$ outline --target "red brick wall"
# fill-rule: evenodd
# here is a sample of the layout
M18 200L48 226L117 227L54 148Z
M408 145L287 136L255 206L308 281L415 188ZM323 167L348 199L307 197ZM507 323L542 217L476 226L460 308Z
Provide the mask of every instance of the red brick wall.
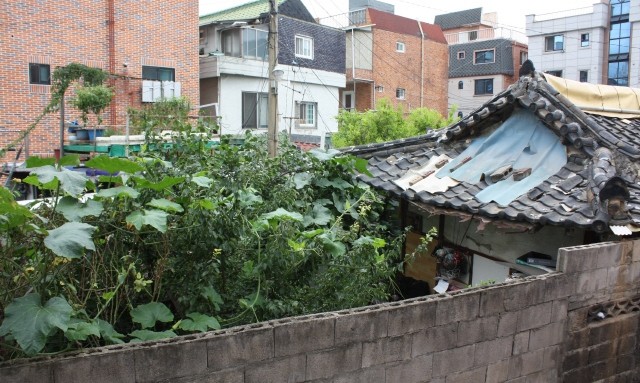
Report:
M127 108L141 106L141 83L142 65L175 67L176 81L181 82L183 95L194 105L198 104L199 91L198 44L198 3L180 0L67 0L47 1L4 1L0 6L3 30L0 34L0 77L3 85L0 89L0 148L19 135L15 131L24 131L42 111L49 101L49 86L29 86L28 68L30 62L50 63L52 72L57 67L76 62L105 69L116 75L128 76L132 79L119 78L110 81L116 92L115 100L105 113L103 125L120 130L125 125ZM59 116L55 114L46 117L31 134L29 151L31 155L51 155L59 140ZM114 48L110 57L109 42L109 9L113 10L113 38ZM66 120L78 119L80 115L67 103ZM67 94L67 99L72 98L72 90Z
M373 75L375 84L384 86L384 92L375 94L377 99L384 97L390 100L395 105L402 105L406 113L421 106L435 109L444 114L447 110L448 53L448 45L427 40L424 41L424 67L422 67L421 51L422 52L421 40L420 36L411 36L374 28L373 33L374 44L373 49ZM396 99L396 88L405 88L405 100ZM403 42L405 46L405 53L396 52L396 42ZM421 105L421 82L423 88L422 101ZM424 79L421 75L421 69L424 69Z

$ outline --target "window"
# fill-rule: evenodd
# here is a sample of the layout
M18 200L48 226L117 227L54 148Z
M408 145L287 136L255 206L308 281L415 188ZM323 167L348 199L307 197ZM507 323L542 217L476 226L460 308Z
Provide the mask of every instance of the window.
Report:
M562 51L564 48L564 36L562 35L552 35L554 36L549 36L545 37L545 51Z
M46 64L30 63L29 66L29 80L30 84L51 85L50 72L50 65Z
M343 95L343 108L347 110L350 110L354 108L354 92L344 92Z
M222 51L226 56L237 57L241 57L242 39L242 29L232 29L228 30L222 31L221 35L221 39Z
M608 69L608 85L613 85L628 86L629 64L628 60L624 60L620 61L609 62Z
M588 70L580 70L579 73L579 81L582 82L588 82Z
M268 93L242 92L242 128L248 129L267 128L268 122Z
M458 89L463 89L464 85L463 86L463 81L459 81L458 84Z
M142 77L144 80L165 81L175 81L175 69L173 68L156 67L148 66L142 66Z
M524 63L528 58L528 52L526 51L521 51L520 54L520 65L523 65Z
M477 40L478 36L478 31L471 31L469 32L468 33L468 40L470 41Z
M401 42L396 42L396 51L399 52L404 53L405 51L405 43Z
M457 56L458 60L463 60L465 57L465 52L463 51L459 51L458 53L457 51Z
M309 59L313 59L313 39L309 37L301 36L295 36L295 56Z
M244 58L253 58L257 59L266 60L267 56L267 46L268 32L263 30L247 28L242 30L243 35L242 54Z
M475 80L475 90L474 94L477 95L482 95L493 94L493 79L477 79L479 80Z
M609 55L628 54L630 45L630 24L627 20L626 22L616 23L611 24L610 32Z
M300 127L316 127L316 103L308 102L298 102L298 119Z
M582 33L581 36L581 47L588 47L589 45L589 33Z
M396 91L396 98L401 100L405 99L405 93L406 93L404 88L397 88Z
M474 64L479 64L494 63L495 61L495 51L496 50L492 49L491 50L487 50L475 51L474 54Z
M629 0L612 0L611 3L611 15L612 19L616 17L618 17L629 14L630 4Z
M563 71L561 70L549 70L544 72L550 75L558 77L562 77Z

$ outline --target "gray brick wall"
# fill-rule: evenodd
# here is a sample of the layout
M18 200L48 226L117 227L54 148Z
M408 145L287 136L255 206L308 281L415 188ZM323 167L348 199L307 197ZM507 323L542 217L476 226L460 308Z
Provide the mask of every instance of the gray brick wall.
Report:
M513 283L469 289L451 294L435 295L356 309L285 319L147 344L112 346L59 357L9 362L0 365L0 381L53 383L89 381L93 383L110 382L330 382L334 383L359 382L442 382L638 382L640 346L640 241L619 243L610 243L561 249L559 253L559 271ZM594 319L593 311L603 311L604 319Z

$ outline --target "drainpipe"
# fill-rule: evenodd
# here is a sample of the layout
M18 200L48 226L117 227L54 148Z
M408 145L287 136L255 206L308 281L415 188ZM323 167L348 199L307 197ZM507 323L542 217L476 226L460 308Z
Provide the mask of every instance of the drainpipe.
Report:
M421 79L420 100L420 107L422 108L424 105L424 51L424 33L420 21L417 21L421 36Z
M354 32L355 28L351 28L352 40L352 70L353 92L353 108L356 112L357 110L357 95L356 86L355 65L355 36Z
M115 0L107 0L107 13L108 35L108 69L109 75L115 75L115 3L114 5ZM115 91L110 106L110 122L111 126L116 126L116 105L117 91ZM111 81L115 81L112 77Z

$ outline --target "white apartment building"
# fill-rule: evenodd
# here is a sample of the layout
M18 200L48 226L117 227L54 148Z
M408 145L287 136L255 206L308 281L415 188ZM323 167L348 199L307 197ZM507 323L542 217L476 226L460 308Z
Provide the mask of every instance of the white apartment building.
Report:
M634 46L633 41L640 41L640 0L603 0L588 7L539 15L528 15L526 21L526 31L529 41L529 58L534 64L537 70L572 80L601 84L619 85L636 87L640 86L640 52Z

